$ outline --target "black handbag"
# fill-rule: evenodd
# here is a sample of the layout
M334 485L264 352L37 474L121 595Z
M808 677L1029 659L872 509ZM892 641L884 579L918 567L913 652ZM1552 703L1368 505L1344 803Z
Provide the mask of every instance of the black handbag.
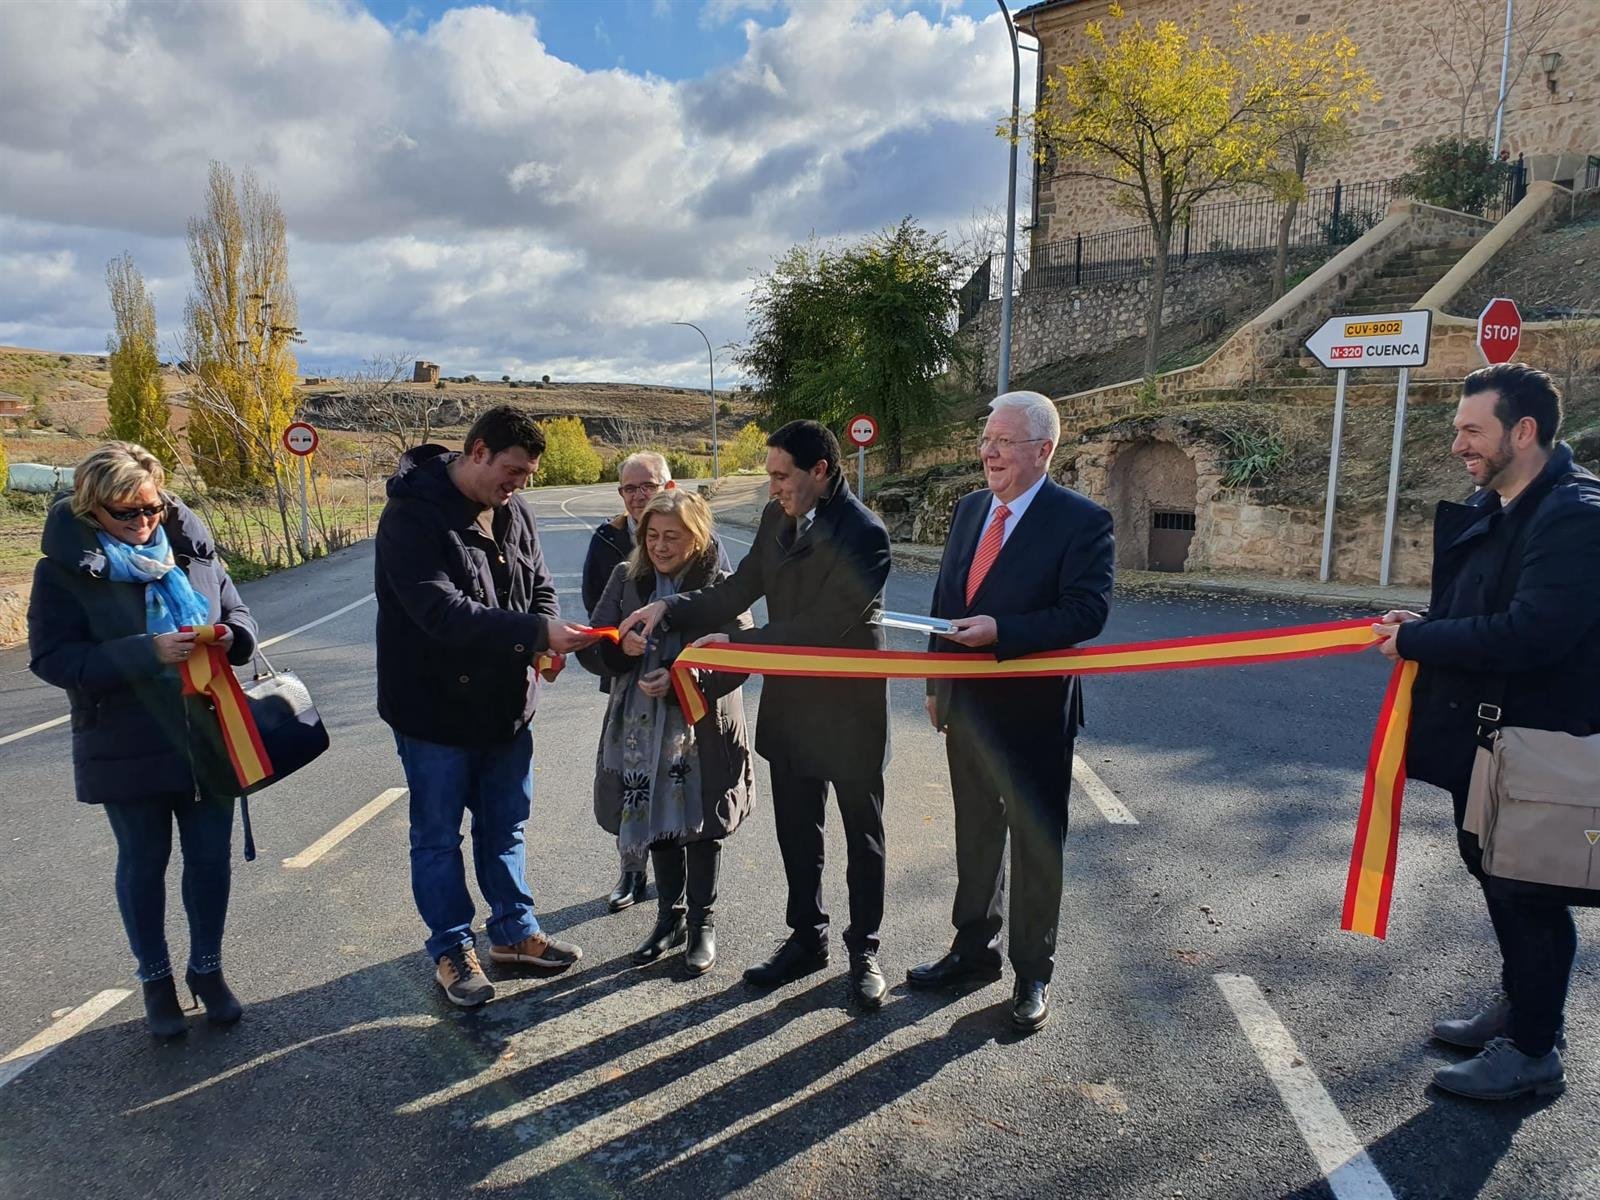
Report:
M259 648L255 654L255 675L240 685L271 769L267 777L247 787L241 788L222 740L220 727L215 720L203 723L204 736L194 739L195 729L191 722L191 739L196 777L201 790L218 796L239 796L244 832L244 858L250 862L256 855L247 797L279 781L312 762L330 747L329 736L306 686L294 672L276 670Z

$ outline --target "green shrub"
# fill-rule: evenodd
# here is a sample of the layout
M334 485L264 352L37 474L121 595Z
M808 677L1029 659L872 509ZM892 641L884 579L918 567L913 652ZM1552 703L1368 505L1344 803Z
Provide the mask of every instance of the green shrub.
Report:
M1480 216L1502 195L1513 168L1509 162L1498 161L1488 140L1484 138L1446 136L1416 146L1411 152L1412 169L1400 178L1399 187L1402 193L1432 205Z
M724 449L724 461L731 470L743 470L761 467L765 463L767 450L766 439L768 434L754 422L749 422L742 427Z
M537 485L591 484L599 480L602 468L601 456L590 443L581 419L576 417L565 417L551 420L543 425L546 443L539 470L532 481Z
M681 451L667 451L665 455L674 480L683 480L710 477L710 460Z
M0 436L0 494L6 490L8 474L8 459L3 436Z

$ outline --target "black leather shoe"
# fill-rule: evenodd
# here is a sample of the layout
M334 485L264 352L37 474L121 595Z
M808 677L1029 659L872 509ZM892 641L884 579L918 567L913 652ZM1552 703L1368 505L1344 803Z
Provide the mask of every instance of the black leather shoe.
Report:
M647 877L644 871L624 871L608 898L608 907L611 912L621 911L646 898L647 886Z
M911 987L926 989L947 987L967 983L991 983L1001 979L1001 968L997 965L985 965L966 958L952 950L937 960L910 968L907 973L907 982Z
M242 1017L242 1006L235 995L230 990L220 970L201 974L190 968L186 970L186 984L196 1004L204 1003L208 1022L219 1025L228 1025L237 1022Z
M781 943L773 955L765 962L746 969L743 974L745 981L758 987L769 988L787 983L826 967L829 961L829 954L826 944L819 947L808 945L791 936Z
M684 944L687 938L687 927L685 919L681 914L670 914L659 917L650 935L632 954L632 961L637 965L646 965L655 961L671 949Z
M1047 1023L1049 1015L1049 986L1047 982L1018 979L1014 989L1011 1022L1016 1029L1026 1032L1032 1032L1041 1028Z
M716 960L715 927L708 922L690 925L688 929L688 942L684 962L686 973L692 977L703 975L711 969Z
M852 1000L865 1012L876 1012L881 1008L888 989L886 980L878 964L876 955L871 953L851 954L850 967L850 991Z
M145 1006L147 1027L154 1037L164 1040L171 1040L186 1034L186 1021L179 1003L174 980L169 975L160 979L144 982L142 986Z

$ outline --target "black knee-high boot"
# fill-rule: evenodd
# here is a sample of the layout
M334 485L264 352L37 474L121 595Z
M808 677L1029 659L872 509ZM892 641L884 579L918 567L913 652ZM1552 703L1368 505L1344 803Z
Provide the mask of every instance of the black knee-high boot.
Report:
M719 880L721 843L715 839L690 843L686 850L686 885L688 916L688 947L685 958L686 970L692 975L701 975L710 970L716 959L714 912Z
M644 965L655 961L669 950L684 943L687 936L684 901L686 868L685 849L679 845L651 849L651 859L656 873L658 896L658 916L655 926L648 937L634 952L632 957L635 964Z

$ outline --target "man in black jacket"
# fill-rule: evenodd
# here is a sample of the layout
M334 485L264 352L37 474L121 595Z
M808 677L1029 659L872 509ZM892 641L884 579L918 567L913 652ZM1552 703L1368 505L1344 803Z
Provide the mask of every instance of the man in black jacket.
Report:
M1473 1017L1438 1021L1432 1030L1438 1040L1483 1052L1434 1075L1440 1088L1482 1100L1560 1091L1565 1084L1563 1010L1577 944L1569 903L1594 903L1598 895L1485 875L1478 837L1462 830L1481 706L1503 726L1553 730L1583 736L1600 733L1600 480L1574 463L1570 446L1555 441L1561 421L1560 397L1548 375L1518 363L1477 370L1466 378L1455 422L1453 450L1479 489L1465 504L1441 503L1435 525L1432 595L1427 615L1390 611L1375 628L1387 657L1418 662L1407 762L1408 775L1452 792L1461 857L1483 888L1502 958L1503 992Z
M886 877L882 810L888 741L887 681L773 676L763 683L755 749L769 761L778 838L788 883L787 922L792 932L768 961L745 972L747 982L770 988L824 967L828 961L828 915L823 906L824 818L830 781L841 809L846 839L850 922L843 939L850 955L851 996L867 1012L880 1008L887 986L877 962ZM833 433L815 421L796 421L769 436L767 466L772 501L766 506L751 549L732 575L707 589L647 605L622 622L643 652L643 640L663 617L704 628L725 625L765 596L770 620L762 627L700 640L881 650L885 640L876 620L890 566L889 540L882 522L851 493L840 469L840 447Z
M1063 859L1075 736L1081 717L1081 685L1071 677L1033 680L955 680L930 683L926 705L935 729L944 730L955 812L957 887L952 916L956 936L948 953L907 973L910 986L927 988L999 979L1006 842L1011 837L1010 959L1016 974L1011 1013L1012 1025L1028 1033L1046 1024L1062 891ZM1048 478L1048 468L1060 436L1060 418L1051 400L1036 392L1012 392L995 398L977 448L989 487L969 494L957 503L934 591L931 615L952 620L953 631L931 641L930 650L989 653L1002 660L1075 645L1099 635L1108 616L1114 560L1112 521L1105 509Z
M533 515L516 495L536 469L545 444L542 430L522 411L504 405L481 414L467 435L464 454L429 444L406 453L387 486L388 499L376 537L378 710L394 732L409 788L413 898L430 932L426 949L437 965L436 979L452 1002L467 1007L479 1006L494 994L476 955L471 925L474 914L460 849L462 814L471 811L474 865L480 889L490 906L491 959L497 963L565 968L582 956L578 949L541 932L525 879L524 825L532 812L532 719L540 683L535 664L540 651L571 652L594 640L559 616L555 590L542 556Z

